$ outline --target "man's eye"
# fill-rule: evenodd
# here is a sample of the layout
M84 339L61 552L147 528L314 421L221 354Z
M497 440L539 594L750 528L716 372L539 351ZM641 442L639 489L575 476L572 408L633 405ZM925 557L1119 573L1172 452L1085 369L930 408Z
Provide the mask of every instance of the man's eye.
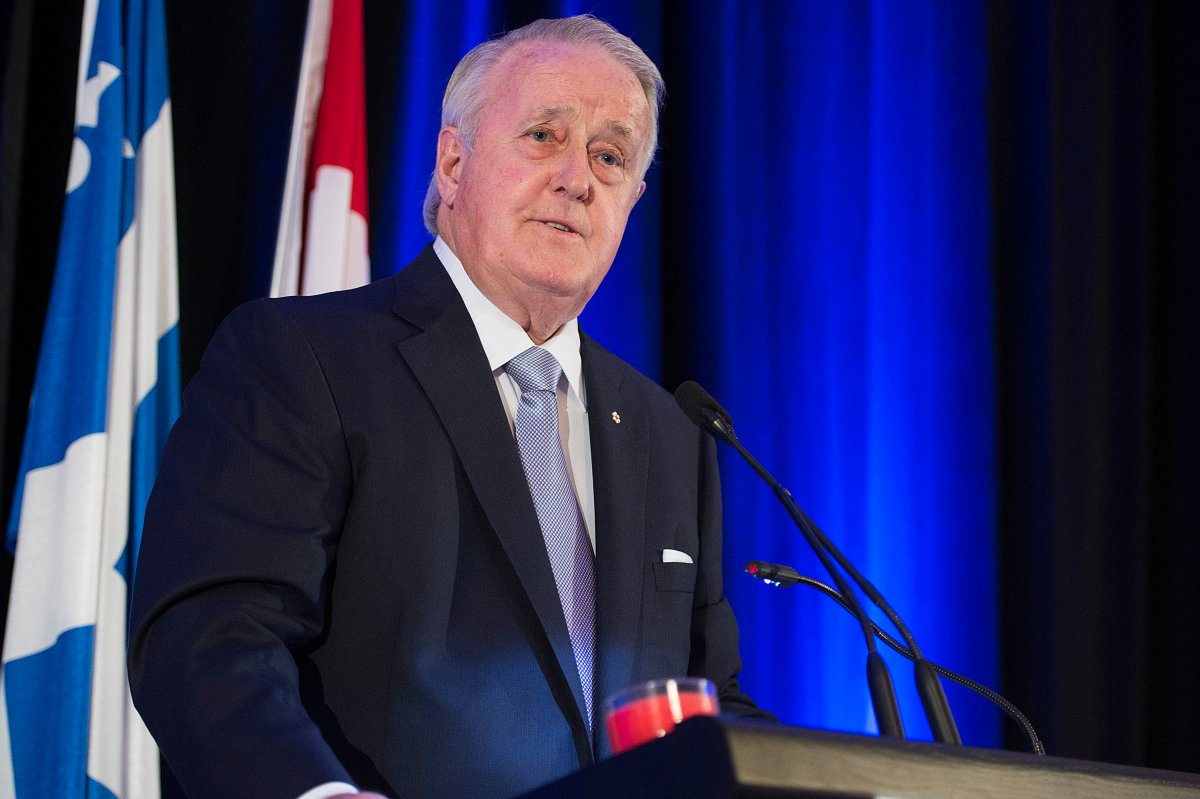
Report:
M600 153L598 157L601 162L609 166L621 166L621 161L620 157L613 153L610 152Z
M529 136L535 141L541 143L548 142L550 139L550 135L548 131L542 130L534 130L529 133Z

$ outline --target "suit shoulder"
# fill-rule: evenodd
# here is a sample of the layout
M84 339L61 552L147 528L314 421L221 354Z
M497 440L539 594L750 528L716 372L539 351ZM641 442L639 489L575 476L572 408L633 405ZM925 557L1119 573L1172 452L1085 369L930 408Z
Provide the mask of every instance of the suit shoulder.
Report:
M664 399L671 395L659 384L632 365L612 352L587 334L581 331L582 356L586 367L591 367L592 371L610 378L617 377L622 381Z
M392 275L360 287L309 296L293 296L255 299L243 304L233 313L250 315L280 313L297 320L318 320L332 316L341 316L347 313L390 313L395 295L395 276Z
M269 339L281 336L289 338L297 336L314 344L322 341L331 343L348 340L376 328L394 331L397 320L392 311L395 294L394 275L358 288L318 295L255 299L242 304L233 310L222 323L216 337L231 335L249 342L264 337Z
M304 332L320 336L323 331L342 337L355 330L368 330L378 324L390 330L394 324L401 299L406 308L433 308L426 316L440 312L452 298L453 284L428 246L409 264L398 272L360 287L317 295L255 299L241 305L228 317L236 324L254 320L259 324L279 323L297 326Z

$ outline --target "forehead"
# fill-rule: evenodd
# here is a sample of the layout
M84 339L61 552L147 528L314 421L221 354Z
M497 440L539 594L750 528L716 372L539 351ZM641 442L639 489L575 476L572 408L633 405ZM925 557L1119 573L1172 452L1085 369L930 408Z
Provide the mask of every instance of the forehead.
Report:
M575 45L551 42L528 42L512 47L494 67L488 81L488 97L484 117L507 117L515 121L544 108L567 110L590 117L599 123L617 123L636 131L637 136L646 137L649 125L650 110L643 88L633 72L597 45Z

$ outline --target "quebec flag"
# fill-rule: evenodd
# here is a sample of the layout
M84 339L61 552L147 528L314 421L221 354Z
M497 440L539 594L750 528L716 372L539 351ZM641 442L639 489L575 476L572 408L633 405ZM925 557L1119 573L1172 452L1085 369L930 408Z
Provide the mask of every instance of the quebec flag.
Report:
M32 397L8 540L15 562L0 681L0 797L158 797L158 752L130 701L125 669L127 602L146 503L163 443L179 408L178 315L172 134L162 0L85 0L82 28L73 143L57 264Z

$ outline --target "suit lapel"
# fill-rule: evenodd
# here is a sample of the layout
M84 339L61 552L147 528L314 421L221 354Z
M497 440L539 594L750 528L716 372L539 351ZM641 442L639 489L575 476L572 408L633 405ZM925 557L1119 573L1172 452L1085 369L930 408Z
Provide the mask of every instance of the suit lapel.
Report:
M622 364L588 337L583 336L583 364L591 439L597 551L596 575L597 591L597 672L596 677L597 717L603 699L631 683L643 593L646 494L647 486L649 421L637 389L624 381Z
M400 353L431 402L444 427L486 515L515 570L551 645L561 672L548 678L567 681L578 713L570 720L577 729L584 729L582 692L566 625L539 524L512 435L487 360L469 313L437 258L429 249L397 276L395 313L423 331L398 343Z

